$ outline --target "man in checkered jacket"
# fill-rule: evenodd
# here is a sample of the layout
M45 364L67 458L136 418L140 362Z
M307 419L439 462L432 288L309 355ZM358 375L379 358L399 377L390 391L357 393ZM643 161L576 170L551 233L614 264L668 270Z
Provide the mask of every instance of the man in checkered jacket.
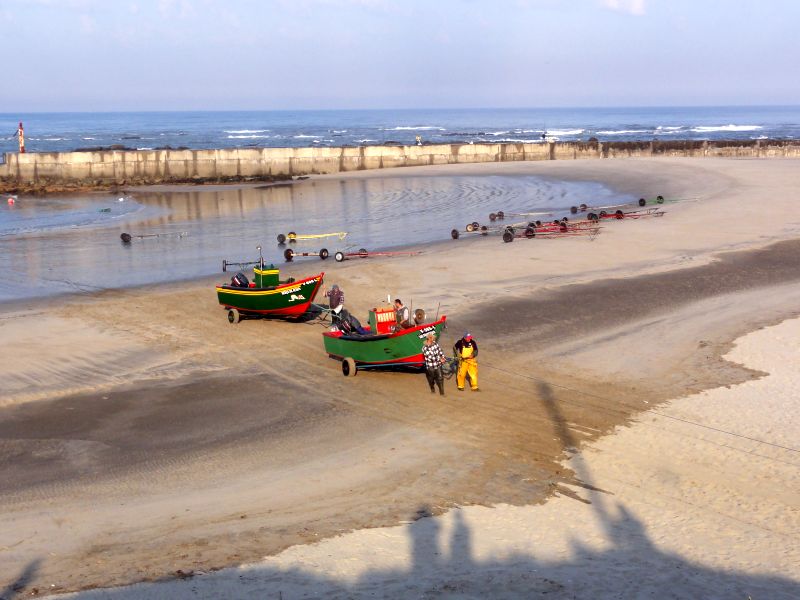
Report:
M422 348L423 356L425 360L426 376L431 392L435 392L434 384L438 385L440 395L444 395L442 366L446 361L443 351L436 341L434 333L429 333L426 338Z

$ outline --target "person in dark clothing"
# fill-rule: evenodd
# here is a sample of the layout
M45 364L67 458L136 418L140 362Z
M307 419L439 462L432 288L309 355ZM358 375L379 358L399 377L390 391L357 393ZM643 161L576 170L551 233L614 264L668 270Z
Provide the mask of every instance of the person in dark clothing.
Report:
M434 333L429 333L426 338L422 350L423 356L425 360L426 376L431 393L435 392L434 384L438 385L440 395L444 395L443 378L442 366L446 361L443 351L436 341Z
M332 310L336 309L339 305L343 307L344 303L344 292L337 284L333 284L330 290L324 293L328 299L329 303L329 308Z
M478 367L477 363L478 349L478 345L472 337L470 333L466 332L461 339L456 342L453 348L455 354L459 362L459 366L457 374L457 386L460 391L464 391L466 377L469 376L472 391L479 391L478 384Z

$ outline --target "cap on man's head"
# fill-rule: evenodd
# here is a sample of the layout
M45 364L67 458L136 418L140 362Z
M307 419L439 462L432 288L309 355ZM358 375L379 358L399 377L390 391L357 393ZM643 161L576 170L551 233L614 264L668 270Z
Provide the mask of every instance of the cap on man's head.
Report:
M472 337L471 333L467 332L465 332L463 336L463 339L467 340L472 339Z

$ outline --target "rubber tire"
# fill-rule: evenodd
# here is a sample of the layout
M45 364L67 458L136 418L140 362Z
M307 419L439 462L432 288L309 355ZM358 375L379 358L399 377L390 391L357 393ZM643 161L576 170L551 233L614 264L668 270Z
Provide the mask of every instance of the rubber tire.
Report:
M424 310L420 308L419 308L414 311L414 320L417 325L422 324L425 322L426 314Z
M597 221L598 219L598 215L592 212L591 212L587 214L587 220L590 221Z
M126 244L130 244L132 240L132 236L128 233L122 233L120 236L122 242Z
M283 245L286 241L287 238L286 237L283 233L279 234L278 234L277 238L278 244Z
M569 222L569 218L567 217L563 217L561 220L562 223L567 223Z
M622 219L624 218L624 214L623 211L619 210L617 210L614 214L614 218L618 219Z
M293 260L294 252L291 248L287 248L283 253L284 257L287 262L291 262Z
M467 232L473 232L475 228L474 227L472 223L468 223L465 228Z
M644 207L646 204L647 203L645 198L640 198L638 202L638 204L640 207Z
M605 210L601 210L598 215L601 219L602 218L607 216L607 212Z
M568 228L567 224L562 222L562 223L559 224L559 232L564 233L568 232Z
M570 213L573 214L577 214L578 210L578 207L576 206L571 206L570 209Z
M535 237L535 229L530 227L528 227L527 229L526 227L524 234L526 238L531 239Z
M360 258L364 258L368 257L369 254L366 248L360 248L358 252Z
M505 230L503 231L508 232L513 236L514 234L515 236L515 231L514 227L510 226L506 226Z
M340 251L335 253L334 257L337 263L338 262L342 262L345 260L345 256L343 252Z
M509 230L504 231L504 232L502 237L504 242L507 243L513 242L514 238L514 234Z
M232 308L228 310L227 318L230 324L238 324L241 320L241 315L237 309Z
M319 252L319 255L320 259L324 260L328 258L329 256L329 252L326 248L322 248Z
M459 231L456 229L452 229L451 232L451 238L455 240L459 239Z
M497 217L496 213L490 213L489 216L490 221L493 222L495 221Z
M480 226L479 222L475 221L471 223L473 224L472 225L474 230L478 230Z
M480 229L480 233L485 236L488 235L488 227L486 226L481 226Z
M588 210L588 206L585 204L580 204L579 206L579 210L583 212L587 210Z
M663 196L659 195L658 195L656 199L656 203L661 204L663 204L665 200Z
M357 372L357 366L354 360L350 357L347 357L342 360L341 369L342 367L342 372L345 377L352 377L356 376Z
M498 211L497 214L497 218L502 220L504 217L505 216L503 211Z

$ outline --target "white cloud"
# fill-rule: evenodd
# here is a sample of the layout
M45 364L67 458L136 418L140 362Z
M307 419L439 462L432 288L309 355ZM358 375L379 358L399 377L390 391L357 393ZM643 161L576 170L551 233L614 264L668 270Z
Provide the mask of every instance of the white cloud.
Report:
M602 5L608 9L626 13L637 16L645 15L645 0L602 0Z

